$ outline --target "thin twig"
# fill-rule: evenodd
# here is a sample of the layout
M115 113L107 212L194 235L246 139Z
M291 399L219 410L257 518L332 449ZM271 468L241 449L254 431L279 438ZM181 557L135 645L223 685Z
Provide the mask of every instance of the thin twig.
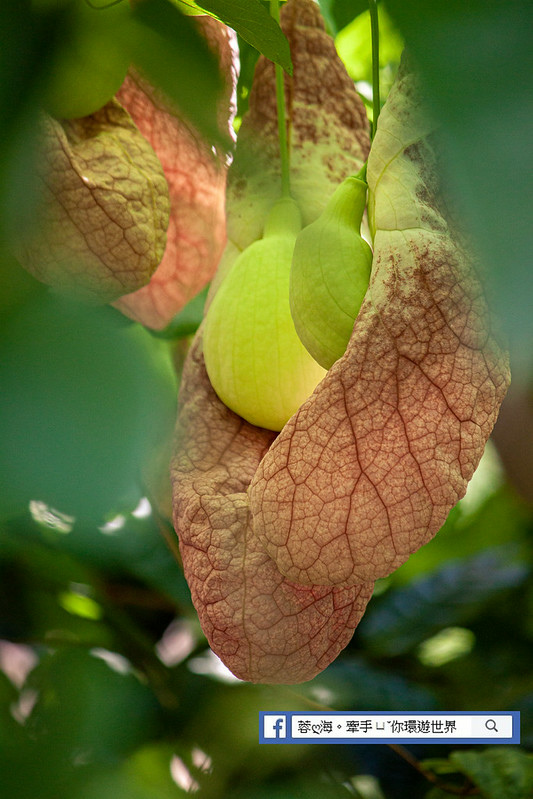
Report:
M387 744L388 747L397 754L429 781L441 790L448 793L461 796L466 796L475 795L480 793L480 789L474 786L469 782L463 786L458 786L442 783L436 774L430 770L425 768L413 754L403 746L398 744Z
M374 138L377 127L377 123L381 108L380 95L379 51L379 22L377 0L369 0L369 6L371 25L372 55L372 99L373 109L372 138Z
M278 132L280 149L281 171L281 180L282 196L286 197L290 197L290 165L287 135L285 108L285 98L283 69L279 64L275 64L276 93L278 120ZM270 9L271 15L278 25L280 21L279 0L270 0Z

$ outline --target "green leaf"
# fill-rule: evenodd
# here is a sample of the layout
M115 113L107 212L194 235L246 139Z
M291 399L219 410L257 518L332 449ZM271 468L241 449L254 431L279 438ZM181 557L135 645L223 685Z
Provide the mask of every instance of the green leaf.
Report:
M371 650L387 656L402 655L444 626L465 624L484 605L506 590L522 584L529 576L529 568L519 563L513 563L507 549L502 547L486 551L476 556L460 561L451 561L428 576L415 581L407 586L387 593L378 601L371 605L359 628L359 635Z
M531 367L531 342L533 338L533 316L531 312L533 231L531 220L533 201L531 178L533 167L531 132L533 124L533 53L530 33L533 23L533 7L529 0L517 0L513 3L476 0L467 3L447 0L387 0L387 7L400 29L425 81L433 113L442 124L445 143L442 173L453 196L456 215L473 234L492 279L494 302L504 320L515 360L514 378L518 377L518 367L529 371Z
M153 84L159 87L176 104L187 119L210 141L221 144L226 148L229 144L222 135L217 122L217 105L222 83L217 62L203 37L198 33L193 18L184 15L168 0L145 0L135 5L132 15L133 22L131 46L135 65Z
M257 0L202 0L201 5L204 9L217 17L237 32L241 37L269 59L280 65L288 74L292 74L292 65L288 41L278 25L270 15L264 6Z
M323 15L334 36L355 18L362 13L368 10L368 0L319 0L319 4Z
M372 67L372 49L370 16L369 11L365 11L343 28L336 37L335 42L339 54L354 81L366 81L371 85L373 80ZM380 89L383 103L391 87L399 65L404 45L403 39L384 8L379 6L379 39Z
M90 307L49 293L35 295L0 328L0 380L2 384L0 407L0 485L0 512L8 516L25 510L31 500L41 502L69 516L99 523L110 513L135 507L141 497L140 470L171 430L175 419L176 385L169 358L162 342L155 341L140 325L129 322L117 311L108 307Z
M65 648L43 656L40 663L31 673L27 684L38 692L38 698L28 721L28 729L33 737L44 746L53 748L70 758L83 751L88 762L109 759L126 753L142 742L154 730L157 712L157 703L151 690L135 676L124 659L117 661L123 672L111 667L100 657L83 650Z
M486 799L524 799L533 795L533 754L528 754L516 747L492 747L482 751L455 751L450 756L450 760L478 786Z
M337 709L378 710L396 711L420 708L427 710L437 709L438 704L431 690L388 669L381 669L359 657L346 656L333 663L323 672L299 689L301 694L313 699L319 696L328 696L328 704Z
M201 323L203 316L204 307L208 291L207 286L191 299L184 307L172 320L164 330L154 334L159 338L170 339L177 339L186 337L195 333Z

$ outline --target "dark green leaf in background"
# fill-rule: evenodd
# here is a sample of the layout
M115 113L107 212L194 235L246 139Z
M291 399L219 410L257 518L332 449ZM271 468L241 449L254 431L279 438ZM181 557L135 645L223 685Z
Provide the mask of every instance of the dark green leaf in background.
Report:
M390 668L381 668L370 663L360 656L350 658L346 657L333 663L310 683L301 687L300 691L311 699L324 695L330 695L329 704L336 710L350 709L361 711L386 710L395 711L420 709L426 711L438 708L438 703L431 691L400 675Z
M533 796L533 755L526 753L515 747L491 747L481 751L456 751L451 754L450 759L460 770L469 776L473 783L481 789L482 796L488 799L524 799Z
M390 656L404 654L437 630L448 625L462 624L474 616L484 604L499 596L506 590L518 586L526 580L530 572L525 564L512 562L509 552L504 548L497 548L463 560L448 562L434 572L382 597L370 606L359 627L358 634L371 650Z
M43 736L66 756L84 752L86 761L111 760L140 744L149 733L156 705L152 692L131 673L121 673L92 652L67 648L46 655L32 672L28 685L38 691L38 698L28 722L32 737L38 740Z
M54 5L44 14L32 13L28 3L23 3L18 0L3 0L0 4L0 29L1 33L0 56L0 209L0 240L27 224L35 210L37 193L35 189L36 119L39 97L43 90L53 53L64 33L66 15L62 6Z

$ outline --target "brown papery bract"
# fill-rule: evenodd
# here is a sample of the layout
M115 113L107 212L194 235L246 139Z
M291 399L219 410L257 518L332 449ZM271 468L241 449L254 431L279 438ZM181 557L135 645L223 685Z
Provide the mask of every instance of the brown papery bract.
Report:
M274 440L274 434L251 425L228 409L217 397L209 382L201 354L201 337L197 337L187 361L182 380L181 411L179 421L180 445L173 461L174 518L179 537L184 570L202 627L212 648L237 677L254 682L294 683L309 680L328 665L348 643L372 593L373 583L344 588L299 585L284 578L257 539L251 517L247 489L263 457Z
M463 495L481 457L509 383L508 359L496 336L471 245L451 226L437 181L438 170L434 146L435 137L412 74L401 72L383 110L369 160L370 220L374 235L373 271L369 290L357 319L347 351L279 435L257 468L250 490L250 505L255 533L284 576L299 583L344 586L383 577L395 569L439 530L451 509Z
M21 234L13 249L21 264L42 282L90 301L104 303L147 283L164 253L169 213L168 187L161 166L152 148L120 105L113 100L96 113L80 119L58 121L43 113L41 120L40 156L37 168L41 190L36 219Z
M212 648L238 677L255 682L294 683L309 680L326 667L348 643L372 593L372 581L346 587L303 585L285 578L259 542L250 510L249 487L276 434L249 424L226 407L213 391L204 368L201 329L189 353L182 379L175 454L172 465L175 526L179 536L185 574L204 631ZM339 182L350 174L358 171L369 150L368 126L362 104L324 28L318 7L312 0L291 0L282 8L282 25L290 41L294 70L293 80L287 82L292 185L307 222L317 217ZM268 210L281 191L273 66L260 58L250 98L250 109L240 128L235 163L230 170L227 206L230 247L234 254L260 236Z
M304 226L317 219L333 192L345 177L358 172L367 157L370 146L369 125L365 109L343 64L336 52L332 38L326 34L318 6L309 0L290 0L281 10L282 27L290 43L293 68L293 78L285 77L287 117L287 133L291 170L291 194L299 205ZM262 57L258 61L250 96L249 110L239 131L237 150L234 163L229 173L227 198L228 210L227 232L229 241L240 250L262 236L264 223L271 206L279 198L281 181L274 65Z
M225 202L226 177L228 158L226 153L214 152L210 146L148 82L132 70L116 96L131 115L136 125L153 147L161 162L169 187L171 208L166 247L162 260L148 284L134 293L122 297L114 304L125 314L154 329L160 329L170 322L173 316L209 282L217 267L226 241ZM220 129L226 136L231 135L238 65L234 32L210 16L193 18L218 59L225 87L218 111Z

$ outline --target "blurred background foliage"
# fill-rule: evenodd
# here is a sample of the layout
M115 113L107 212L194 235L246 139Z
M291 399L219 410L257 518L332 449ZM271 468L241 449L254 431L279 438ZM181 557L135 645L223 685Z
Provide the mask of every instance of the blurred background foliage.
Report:
M145 414L152 386L168 380L159 347L173 348L178 371L188 339L200 321L205 292L186 307L158 339L111 312L57 309L57 300L6 256L6 244L22 225L32 224L36 118L69 41L74 0L4 0L0 6L0 304L0 361L4 381L21 376L17 414L3 417L0 467L0 795L49 799L171 799L186 794L253 799L355 797L362 799L442 799L465 785L487 799L526 799L533 795L533 557L531 375L533 316L531 312L531 131L533 123L530 3L390 0L380 8L383 100L393 79L405 41L421 71L433 109L445 125L447 181L486 258L488 273L512 347L516 378L495 435L467 492L436 538L387 579L379 582L366 614L350 645L322 675L301 686L256 686L236 681L207 648L178 561L174 532L151 495L149 476L137 467L153 422ZM258 746L258 710L322 708L362 710L521 710L521 747L410 746L416 766L386 746ZM217 144L214 98L219 88L216 71L189 18L163 0L146 0L116 32L116 48L129 47L135 61L172 96L192 122ZM65 476L64 496L15 496L11 465L17 457L12 418L38 418L26 435L35 438L57 385L68 409L81 413L66 424L56 448L54 431L32 450L31 480L54 469ZM239 30L242 67L238 93L240 116L245 110L258 47L288 66L282 38L261 22L267 3L213 0L208 8ZM367 5L359 0L321 0L326 21L361 95L371 100L371 58ZM79 434L93 457L92 481L83 492L76 481ZM23 382L52 351L56 371L42 383ZM106 350L119 347L124 368L102 395L102 384L116 367ZM161 400L166 426L157 436L170 434L173 388ZM66 391L69 375L75 375L82 403ZM97 38L92 44L101 62L109 56ZM129 399L117 406L121 380ZM142 374L135 384L141 350Z

